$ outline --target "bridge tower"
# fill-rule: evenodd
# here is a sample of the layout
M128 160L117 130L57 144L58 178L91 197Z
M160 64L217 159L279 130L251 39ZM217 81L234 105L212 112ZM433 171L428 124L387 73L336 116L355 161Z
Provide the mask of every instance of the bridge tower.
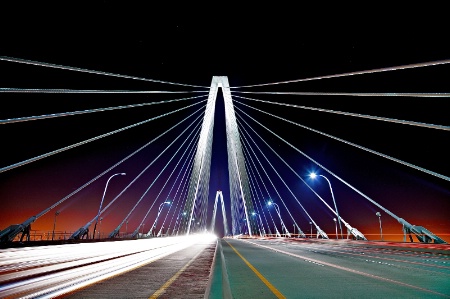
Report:
M245 167L245 162L240 140L240 136L238 131L234 108L229 87L228 77L224 76L213 76L207 102L193 167L190 179L188 193L184 211L188 217L183 218L182 227L188 235L191 231L202 231L206 230L206 221L208 202L210 170L211 161L215 107L218 89L222 88L225 104L225 118L226 124L227 146L230 192L231 211L232 219L232 235L247 234L251 236L257 232L257 226L254 217L249 217L254 210L250 192L248 176Z

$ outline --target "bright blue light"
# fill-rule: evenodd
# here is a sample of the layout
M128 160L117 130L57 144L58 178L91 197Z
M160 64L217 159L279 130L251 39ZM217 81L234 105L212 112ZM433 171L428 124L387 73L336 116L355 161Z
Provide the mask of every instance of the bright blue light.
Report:
M268 204L269 206L273 204L272 201L269 201Z
M311 172L309 176L311 177L309 178L315 179L317 175L313 172L312 173Z

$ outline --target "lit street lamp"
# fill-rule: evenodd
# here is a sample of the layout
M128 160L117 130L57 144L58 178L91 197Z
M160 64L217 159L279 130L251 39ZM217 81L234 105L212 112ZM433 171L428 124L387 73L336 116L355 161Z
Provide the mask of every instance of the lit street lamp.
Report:
M115 173L117 174L113 174L108 180L105 186L104 192L103 195L99 208L98 213L96 217L96 222L94 226L93 237L94 239L95 237L95 235L97 223L100 215L101 210L105 195L107 187L109 182L114 176L119 175L126 175L126 173Z
M148 234L151 235L153 231L154 228L156 228L156 225L161 212L163 208L164 204L166 204L170 205L172 203L169 201L163 201L165 202L161 203L158 209L157 217L156 217L155 221Z
M257 215L259 217L260 223L260 234L263 238L265 235L265 231L263 223L259 214L255 212L252 212L253 217L254 216Z
M57 211L55 212L54 223L52 235L52 242L54 239L54 235L56 223L56 218L60 213L60 211Z
M337 219L335 218L333 218L333 220L335 223L336 237L336 239L338 239L338 235L337 224Z
M379 219L380 231L381 241L383 241L382 227L381 220L381 214L380 212L376 212L376 217L377 215Z
M289 232L285 226L285 225L281 217L280 212L279 206L275 203L271 201L269 201L268 204L269 206L274 205L276 212L278 215L279 216L282 227L282 228L286 233L289 236L287 237L291 237L290 233Z
M179 227L182 221L179 221L180 216L183 217L188 213L184 212L181 212L183 213L179 213L179 216L178 214L174 227L173 225L172 235L174 235L175 234L175 230L176 230L176 235L178 235L178 233Z
M341 222L337 207L334 195L330 181L324 176L322 175L318 175L324 178L328 182L330 189L334 205L336 214L337 215L337 219L339 223L341 238L343 238ZM317 176L314 172L310 174L310 178L315 179Z

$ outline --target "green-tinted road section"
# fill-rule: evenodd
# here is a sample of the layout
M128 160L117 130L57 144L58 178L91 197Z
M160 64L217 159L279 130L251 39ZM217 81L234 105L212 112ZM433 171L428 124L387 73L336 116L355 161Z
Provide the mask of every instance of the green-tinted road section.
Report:
M210 298L372 298L450 298L450 265L434 268L434 265L424 266L420 261L421 256L408 253L399 252L398 261L392 256L375 255L373 248L361 248L356 250L342 246L333 246L307 243L303 244L285 243L278 241L247 241L235 239L223 239L216 252L215 267L211 283ZM443 262L448 261L444 255ZM373 255L370 261L366 258Z

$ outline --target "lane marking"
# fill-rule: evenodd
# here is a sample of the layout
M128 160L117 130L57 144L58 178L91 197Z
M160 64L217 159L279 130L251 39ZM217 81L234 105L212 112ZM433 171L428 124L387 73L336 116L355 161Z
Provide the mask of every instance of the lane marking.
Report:
M150 295L149 299L155 299L157 298L166 292L166 289L178 278L196 259L204 250L205 248L199 252L185 265L159 289L151 296Z
M225 241L235 252L245 263L258 277L275 295L278 298L286 298L283 294L270 283L259 271L242 256L229 242L225 240Z
M417 286L391 279L364 272L341 266L331 263L321 261L292 253L260 244L256 243L246 240L240 240L240 241L255 245L264 248L277 252L294 257L322 264L328 266L342 270L357 274L363 276L372 278L388 282L400 285L422 291L431 293L450 298L450 296L446 294L439 293L439 292Z

